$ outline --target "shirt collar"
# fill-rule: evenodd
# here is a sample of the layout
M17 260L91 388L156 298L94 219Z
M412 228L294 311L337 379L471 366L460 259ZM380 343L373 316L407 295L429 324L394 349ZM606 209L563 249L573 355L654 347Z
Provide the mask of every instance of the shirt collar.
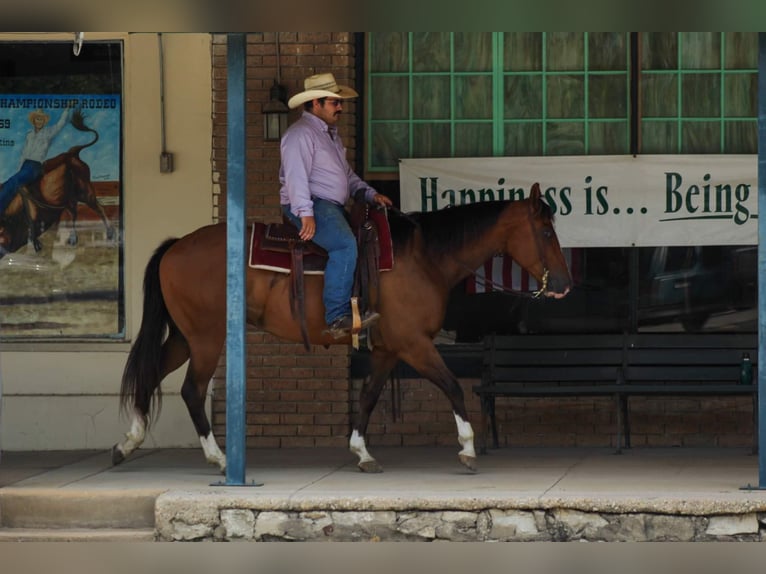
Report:
M302 116L302 117L307 119L312 125L316 129L323 131L327 133L334 139L338 132L337 126L330 126L323 120L314 114L308 111L304 110Z

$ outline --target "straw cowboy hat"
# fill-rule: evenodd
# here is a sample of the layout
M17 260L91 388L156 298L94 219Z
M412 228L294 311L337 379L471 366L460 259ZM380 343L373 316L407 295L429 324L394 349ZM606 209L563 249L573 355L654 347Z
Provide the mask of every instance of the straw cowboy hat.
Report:
M40 117L44 120L44 124L48 123L50 116L41 109L37 109L29 113L28 117L30 122L34 124L34 120L38 117Z
M332 73L323 73L307 77L304 81L304 91L294 95L289 99L288 103L289 109L294 109L311 100L329 97L330 98L346 99L358 97L358 93L353 89L347 86L342 85L338 85Z

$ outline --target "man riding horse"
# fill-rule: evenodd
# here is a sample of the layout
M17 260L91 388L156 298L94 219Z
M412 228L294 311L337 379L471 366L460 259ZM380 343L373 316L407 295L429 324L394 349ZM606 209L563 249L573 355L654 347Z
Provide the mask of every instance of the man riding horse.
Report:
M33 127L26 135L25 144L21 154L21 163L18 171L3 183L0 187L0 216L2 216L20 188L39 180L43 174L43 163L47 156L52 141L68 122L72 108L67 108L62 113L57 123L52 126L47 126L51 117L40 108L31 112L28 117Z
M338 85L331 72L307 77L304 82L304 91L292 96L287 105L293 109L303 105L303 115L287 131L281 140L280 201L283 214L299 229L300 238L305 241L311 240L326 250L329 257L325 270L323 300L328 333L338 340L352 331L351 299L357 255L356 238L347 221L344 206L352 194L362 193L367 202L391 207L392 201L368 185L350 167L336 125L341 115L343 99L356 98L359 94L350 87ZM376 312L366 311L355 331L366 328L380 317Z

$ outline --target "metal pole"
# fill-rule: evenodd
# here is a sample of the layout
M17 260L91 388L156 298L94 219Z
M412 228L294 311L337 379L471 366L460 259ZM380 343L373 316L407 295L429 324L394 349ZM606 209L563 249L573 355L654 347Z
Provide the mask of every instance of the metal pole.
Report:
M227 40L227 294L226 383L226 452L227 458L226 485L245 485L245 440L246 432L245 415L246 393L245 358L245 243L244 237L246 174L245 166L246 120L245 94L246 86L246 35L242 33L229 33Z
M766 243L766 33L759 31L758 88L758 429L753 429L758 433L759 489L766 489L766 301Z

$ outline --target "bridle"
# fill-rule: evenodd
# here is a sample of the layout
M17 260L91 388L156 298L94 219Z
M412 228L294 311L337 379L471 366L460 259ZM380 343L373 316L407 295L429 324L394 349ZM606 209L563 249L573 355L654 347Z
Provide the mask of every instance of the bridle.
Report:
M475 269L470 269L469 266L458 261L470 274L478 280L483 281L485 285L489 285L495 290L521 297L535 299L540 298L547 290L548 285L549 271L539 235L535 231L533 223L533 208L530 202L527 214L527 219L534 238L538 256L543 266L543 271L540 289L531 292L513 289L477 273Z
M490 285L493 289L520 297L535 299L540 298L547 291L549 272L541 243L541 239L535 231L533 223L533 208L530 202L527 212L527 221L535 239L535 243L539 258L543 265L543 274L541 280L541 285L538 290L530 292L513 289L477 273L475 269L460 261L456 260L458 264L464 268L470 275L481 281L486 285ZM387 209L408 220L417 226L418 224L416 220L393 206L386 206Z

